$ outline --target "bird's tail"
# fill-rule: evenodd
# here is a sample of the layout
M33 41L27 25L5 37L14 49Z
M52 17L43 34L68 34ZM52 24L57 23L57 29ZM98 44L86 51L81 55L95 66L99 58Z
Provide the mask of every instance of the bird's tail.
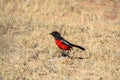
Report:
M82 50L84 50L86 49L82 47L74 44L71 45L74 47L76 47Z

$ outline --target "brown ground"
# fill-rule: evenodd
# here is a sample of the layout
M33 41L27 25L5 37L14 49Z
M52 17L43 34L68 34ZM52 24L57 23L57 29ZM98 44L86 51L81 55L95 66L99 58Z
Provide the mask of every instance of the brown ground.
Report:
M0 80L119 80L120 78L120 27L120 0L0 0ZM74 48L74 50L69 54L74 57L82 57L86 59L73 59L62 57L57 57L61 54L59 49L55 45L53 37L48 34L55 30L59 31L67 40L68 40L74 43L82 46L86 48L86 51L82 51L78 49Z

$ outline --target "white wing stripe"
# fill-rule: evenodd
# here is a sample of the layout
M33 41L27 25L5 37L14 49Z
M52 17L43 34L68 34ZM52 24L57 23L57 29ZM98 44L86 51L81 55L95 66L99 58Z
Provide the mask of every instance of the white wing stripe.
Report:
M63 43L69 46L71 46L69 43L64 40L61 40Z

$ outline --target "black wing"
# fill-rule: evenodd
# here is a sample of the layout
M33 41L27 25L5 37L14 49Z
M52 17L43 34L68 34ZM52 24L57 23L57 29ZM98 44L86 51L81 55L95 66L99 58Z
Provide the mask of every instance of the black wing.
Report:
M61 42L66 45L70 47L72 47L71 42L70 44L67 40L63 39L62 38Z

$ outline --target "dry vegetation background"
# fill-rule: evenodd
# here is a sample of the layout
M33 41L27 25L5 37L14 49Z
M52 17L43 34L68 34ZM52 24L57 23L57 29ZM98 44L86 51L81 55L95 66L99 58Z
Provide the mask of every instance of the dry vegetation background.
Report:
M0 0L0 80L119 80L120 78L120 20L120 0ZM80 56L86 59L71 59L63 57L58 57L60 54L60 50L56 46L53 38L48 34L55 30L59 31L67 40L68 40L76 44L78 44L86 48L86 51L82 51L78 49L74 48L70 55L76 57ZM88 57L90 53L91 57Z

